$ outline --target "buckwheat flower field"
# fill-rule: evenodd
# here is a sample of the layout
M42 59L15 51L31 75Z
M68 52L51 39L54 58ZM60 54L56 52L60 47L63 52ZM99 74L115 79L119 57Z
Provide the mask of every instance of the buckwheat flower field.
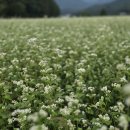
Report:
M4 19L0 19L0 130L129 130L130 128L130 18L125 16L126 17L79 18L35 19L12 19L8 20Z

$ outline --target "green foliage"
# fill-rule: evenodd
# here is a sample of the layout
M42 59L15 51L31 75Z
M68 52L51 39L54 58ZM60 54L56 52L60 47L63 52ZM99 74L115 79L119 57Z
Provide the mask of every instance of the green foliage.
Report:
M17 129L24 130L99 130L97 129L106 130L114 130L123 128L125 130L129 130L128 125L130 118L130 112L129 108L130 104L130 78L130 25L129 27L130 17L110 17L104 18L96 18L48 19L25 19L13 19L7 20L1 19L0 24L0 102L0 129L5 130Z
M24 0L1 0L0 3L0 15L4 17L37 17L50 16L48 17L53 16L58 16L60 12L58 7L56 3L52 0L26 0L28 1Z
M103 15L107 15L107 11L104 9L103 8L100 12L100 15L105 16Z

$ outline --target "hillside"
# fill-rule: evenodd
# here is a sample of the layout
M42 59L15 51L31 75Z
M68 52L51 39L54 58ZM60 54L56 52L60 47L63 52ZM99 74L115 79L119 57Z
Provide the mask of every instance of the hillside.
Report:
M95 5L86 9L87 10L82 11L81 14L97 15L101 14L103 10L104 12L105 13L109 15L116 15L121 13L125 13L130 14L130 0L115 0L117 1L113 1L113 2L101 5Z
M90 0L92 1L88 0L55 0L58 5L59 5L61 12L62 15L67 14L72 14L78 12L82 10L84 10L92 6L97 5L101 5L107 3L109 3L115 0Z
M88 7L84 1L82 0L78 1L80 0L56 0L56 1L58 4L61 10L61 14L69 14L79 11L83 9L86 9Z

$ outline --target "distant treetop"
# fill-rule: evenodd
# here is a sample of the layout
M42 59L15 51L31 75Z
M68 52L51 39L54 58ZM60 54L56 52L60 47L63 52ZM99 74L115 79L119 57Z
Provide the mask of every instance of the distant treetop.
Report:
M58 5L55 2L54 0L0 0L0 16L3 17L41 17L45 16L52 17L57 16L61 13L60 12Z

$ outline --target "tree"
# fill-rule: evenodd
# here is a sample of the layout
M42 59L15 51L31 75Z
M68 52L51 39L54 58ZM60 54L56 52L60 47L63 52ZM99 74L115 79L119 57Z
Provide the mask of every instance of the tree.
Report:
M55 1L52 0L50 3L50 16L55 16L59 15L60 12L59 8L55 2Z
M6 17L15 17L13 16L18 17L16 16L21 17L41 17L46 15L50 17L53 16L58 16L60 12L59 8L55 2L53 1L55 0L0 0L0 15Z
M103 15L101 16L106 15L107 15L107 13L105 9L103 9L100 11L100 15Z
M20 16L25 16L26 12L26 7L23 0L17 0L19 1L13 0L10 1L12 2L7 2L6 14L8 17L15 16L15 17Z

